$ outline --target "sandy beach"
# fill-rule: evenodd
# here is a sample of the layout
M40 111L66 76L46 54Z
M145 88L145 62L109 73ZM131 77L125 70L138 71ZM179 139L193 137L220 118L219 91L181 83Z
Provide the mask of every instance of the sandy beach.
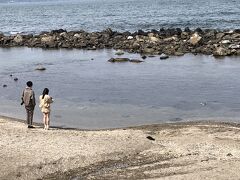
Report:
M35 125L35 129L28 129L24 123L10 118L0 118L0 162L1 166L0 171L0 179L108 179L240 179L239 169L240 163L240 125L236 124L207 122L191 122L134 127L123 129L101 130L95 131L53 128L47 131L42 129L42 125Z

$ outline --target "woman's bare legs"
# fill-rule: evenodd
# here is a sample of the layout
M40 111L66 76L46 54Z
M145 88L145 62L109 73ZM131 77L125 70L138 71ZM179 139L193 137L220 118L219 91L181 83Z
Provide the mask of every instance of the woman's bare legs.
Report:
M47 123L47 118L46 113L43 113L43 119L44 129L46 129L47 124L46 121Z
M50 119L50 113L46 113L46 129L48 130L49 129Z
M44 129L47 130L49 129L50 119L50 113L43 113L43 117Z

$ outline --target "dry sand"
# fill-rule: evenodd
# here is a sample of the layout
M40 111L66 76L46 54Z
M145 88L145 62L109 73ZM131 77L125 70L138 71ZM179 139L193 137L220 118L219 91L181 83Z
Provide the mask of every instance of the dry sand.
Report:
M194 122L145 126L139 127L122 129L91 131L52 128L48 131L44 130L37 124L34 129L27 129L24 123L5 118L1 118L0 123L0 179L75 179L170 179L230 179L240 179L240 125L236 124L201 122Z

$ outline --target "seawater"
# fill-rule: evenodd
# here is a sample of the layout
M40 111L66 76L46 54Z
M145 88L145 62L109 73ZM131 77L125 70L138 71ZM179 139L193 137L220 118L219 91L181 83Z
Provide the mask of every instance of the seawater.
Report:
M152 0L60 0L0 0L0 31L6 34L27 33L39 33L42 31L48 31L61 28L68 30L78 30L82 29L88 31L101 31L107 28L111 28L118 31L136 31L139 29L146 30L177 27L182 28L189 27L193 29L198 27L203 28L226 29L235 29L240 28L240 4L238 0Z
M20 104L20 96L27 80L33 80L37 100L43 89L47 86L50 90L50 94L54 97L55 101L52 107L52 123L59 126L91 129L100 128L122 127L146 124L170 122L194 120L212 120L239 121L240 111L240 98L239 93L240 85L239 81L240 73L240 59L237 57L226 57L222 59L215 59L214 57L201 55L196 56L188 54L181 57L172 57L164 61L159 59L159 56L149 57L142 63L111 63L106 61L112 57L117 57L114 50L99 50L95 51L75 50L50 50L23 48L13 48L7 49L0 49L0 114L18 118L25 119L25 110ZM35 116L35 122L41 122L41 113L36 105ZM140 54L131 54L125 53L124 57L135 58L140 58ZM46 67L46 71L40 72L34 69L40 65ZM17 82L13 81L16 76L19 80ZM1 87L4 83L8 86L5 88Z

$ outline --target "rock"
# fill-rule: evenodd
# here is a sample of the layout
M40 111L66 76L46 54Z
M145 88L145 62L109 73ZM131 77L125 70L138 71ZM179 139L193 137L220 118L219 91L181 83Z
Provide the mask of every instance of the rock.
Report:
M146 48L148 47L144 48L143 47L142 52L144 54L152 54L156 51L152 48Z
M146 33L142 30L138 30L137 34L140 35L144 36L148 33Z
M181 35L182 40L183 39L187 39L189 37L189 33L185 32L182 32Z
M61 37L67 38L67 33L65 32L63 32L59 34Z
M14 81L18 81L18 78L14 78Z
M59 30L52 30L51 32L52 34L56 33L60 34L61 33L66 32L68 31L61 29L57 29Z
M189 43L195 46L196 45L200 42L202 38L198 33L194 33L191 37L190 36Z
M164 42L167 42L176 41L178 38L174 36L171 37L163 39Z
M3 88L7 87L6 83L5 85L4 83Z
M133 38L133 36L128 36L127 38L128 40L132 40Z
M148 57L153 58L151 57L155 57L155 55L149 55Z
M159 57L161 58L159 59L164 60L169 58L169 56L167 55L163 55Z
M175 52L174 55L177 56L183 56L185 54L182 52Z
M234 30L230 30L225 33L227 34L233 34L234 32Z
M189 27L186 27L184 30L184 32L191 33L191 31Z
M139 43L138 42L134 42L132 46L133 49L139 49L141 47Z
M127 62L131 60L128 58L112 58L107 61L109 62Z
M124 54L124 52L120 50L116 52L115 55L119 55L119 56Z
M155 141L155 138L154 138L150 136L145 137L150 140Z
M144 55L143 54L142 59L146 59L147 57L148 56Z
M22 43L23 41L23 37L19 34L17 34L13 40L15 42L18 44Z
M220 40L225 36L225 33L217 33L216 38Z
M228 50L222 47L218 47L213 53L214 56L227 56L228 54Z
M144 62L144 61L137 59L130 59L129 62L138 63Z
M203 32L201 28L196 28L195 31L196 32L202 34L200 33L204 33Z
M81 38L81 35L76 33L76 35L75 33L73 37L78 39Z
M232 42L229 40L223 40L219 43L224 44L230 44Z
M54 40L53 36L45 36L41 38L41 42L44 43L52 43Z
M240 49L240 45L231 44L230 46L229 44L229 48L232 49Z
M161 41L160 40L160 39L156 37L149 37L150 42L156 43Z
M233 39L240 39L240 34L238 33L234 34L231 36Z
M141 36L137 35L136 38L137 41L140 42L144 42L145 41L144 37L147 38L145 36Z
M46 70L46 68L42 66L37 67L35 70L42 71Z

